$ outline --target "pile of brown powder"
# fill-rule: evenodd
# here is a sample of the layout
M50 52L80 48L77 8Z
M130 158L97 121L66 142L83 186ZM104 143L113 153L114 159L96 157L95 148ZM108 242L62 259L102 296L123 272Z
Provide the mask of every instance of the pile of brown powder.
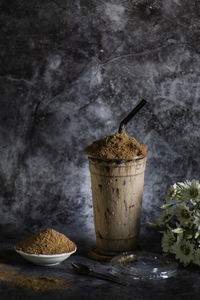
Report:
M124 128L121 133L116 132L114 135L106 136L106 138L95 141L90 145L85 148L84 150L87 155L92 157L106 159L127 159L132 158L136 156L145 155L147 154L147 147L144 145L137 142L135 138L129 137L126 133Z
M76 246L72 241L63 234L58 232L53 229L48 228L40 231L16 244L16 249L27 253L36 254L44 254L48 255L55 254L59 254L69 252L75 250Z

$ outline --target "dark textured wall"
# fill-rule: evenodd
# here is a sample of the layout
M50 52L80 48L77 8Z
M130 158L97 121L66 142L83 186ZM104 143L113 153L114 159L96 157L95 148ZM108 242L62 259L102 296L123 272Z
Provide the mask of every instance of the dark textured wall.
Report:
M47 226L78 231L93 232L92 206L87 158L82 151L85 146L96 139L115 132L119 123L136 104L140 98L144 98L149 102L127 127L128 134L135 137L141 142L147 144L149 149L144 188L142 221L144 230L146 221L157 215L168 186L178 180L199 178L200 170L200 161L199 157L200 141L199 127L200 123L200 79L200 2L196 0L168 0L164 1L154 0L107 0L66 0L18 1L6 0L0 2L0 185L0 223L2 228L33 231Z

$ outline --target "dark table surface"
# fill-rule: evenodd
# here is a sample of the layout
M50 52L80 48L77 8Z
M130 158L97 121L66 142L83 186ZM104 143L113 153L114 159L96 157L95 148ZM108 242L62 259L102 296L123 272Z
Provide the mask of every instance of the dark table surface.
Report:
M9 299L46 299L50 300L57 299L120 299L132 299L136 300L157 299L199 299L200 295L200 269L196 266L190 266L186 268L180 267L178 269L177 275L172 278L161 280L142 281L138 280L135 281L128 287L102 280L84 276L76 273L71 270L70 266L72 262L81 262L89 265L98 270L106 269L107 271L110 266L109 263L96 261L87 257L87 253L88 245L86 246L83 241L79 243L77 252L61 264L55 266L49 267L36 266L26 261L12 249L16 240L10 240L5 242L2 241L0 247L0 270L10 269L37 276L50 276L66 280L69 284L65 287L54 290L38 291L17 287L13 282L0 281L0 300ZM1 259L1 253L5 253L4 254Z

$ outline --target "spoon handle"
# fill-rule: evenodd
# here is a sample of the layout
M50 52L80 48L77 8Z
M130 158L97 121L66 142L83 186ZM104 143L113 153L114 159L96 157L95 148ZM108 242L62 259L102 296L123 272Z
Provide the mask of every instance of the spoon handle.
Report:
M72 263L71 265L73 268L75 270L80 274L88 276L93 277L100 279L106 280L123 285L128 286L129 286L129 283L121 280L118 278L111 275L102 273L96 272L91 269L88 268L88 271L86 267L81 269L82 268L77 267L77 264Z
M87 275L91 275L90 276L105 280L106 280L116 283L127 286L129 286L129 283L121 280L118 278L111 275L100 273L98 273L93 271L91 272Z

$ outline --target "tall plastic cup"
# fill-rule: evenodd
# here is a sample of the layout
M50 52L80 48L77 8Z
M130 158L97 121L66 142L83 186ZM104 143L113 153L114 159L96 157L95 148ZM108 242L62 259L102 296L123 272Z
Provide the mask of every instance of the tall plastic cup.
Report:
M110 255L125 251L136 249L138 245L138 240L140 224L140 220L145 169L146 165L146 156L125 160L106 160L89 157L89 164L91 179L91 184L93 204L94 220L96 239L96 247L100 253Z

